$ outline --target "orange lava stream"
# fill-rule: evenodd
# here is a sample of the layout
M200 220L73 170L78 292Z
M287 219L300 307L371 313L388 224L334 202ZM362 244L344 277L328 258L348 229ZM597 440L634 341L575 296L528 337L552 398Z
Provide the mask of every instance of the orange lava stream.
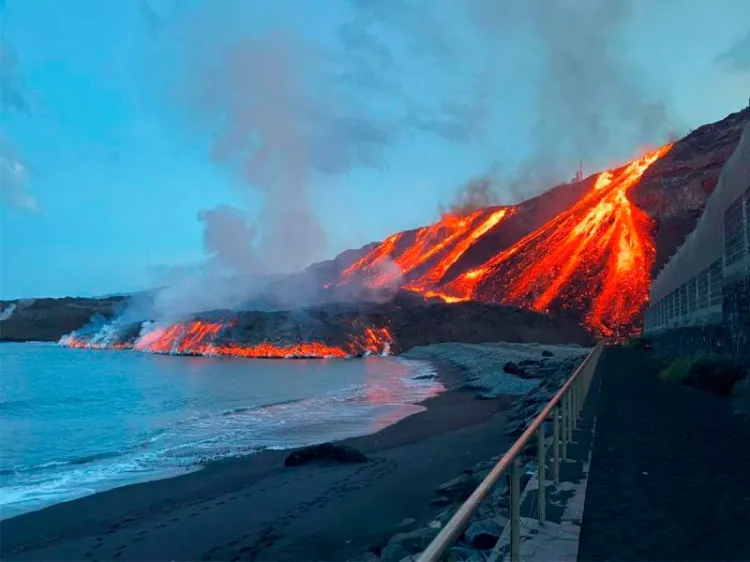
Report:
M470 247L480 238L488 232L504 218L508 215L510 209L504 208L492 213L483 221L476 228L472 228L469 232L458 241L454 247L423 275L418 279L411 282L405 288L408 290L425 294L429 292L433 287L437 285L447 272Z
M417 230L414 241L408 244L403 243L405 232L392 235L342 273L339 282L345 283L355 279L363 280L365 285L371 288L381 287L396 280L402 275L408 274L427 264L432 259L438 259L437 263L431 267L417 279L412 280L405 288L422 294L439 282L448 270L466 251L474 242L489 231L508 214L509 210L505 208L491 213L489 217L481 219L488 212L483 209L466 216L445 215L437 223Z
M629 327L647 301L651 267L656 251L650 237L651 219L627 199L627 191L636 184L650 165L669 151L672 145L666 145L618 169L600 174L593 188L579 202L509 248L499 253L479 267L466 272L433 294L450 302L469 299L490 300L482 283L492 277L492 285L502 287L498 298L502 303L545 311L554 300L560 302L561 306L585 311L585 324L601 336L613 336L620 325Z
M304 342L288 345L277 345L266 342L253 345L245 345L232 343L222 344L214 344L218 333L231 324L196 320L152 329L142 336L133 344L103 343L94 343L83 337L70 336L63 339L60 344L70 347L93 349L133 349L141 352L169 354L216 356L230 356L250 358L343 358L358 355L388 353L394 339L387 328L371 327L364 328L361 335L351 337L346 345L339 347L317 342Z

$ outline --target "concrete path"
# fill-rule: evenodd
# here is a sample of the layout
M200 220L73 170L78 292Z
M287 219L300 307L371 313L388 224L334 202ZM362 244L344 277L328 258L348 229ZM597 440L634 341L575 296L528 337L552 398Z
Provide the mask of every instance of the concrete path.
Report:
M729 400L658 379L661 364L652 352L609 347L600 361L601 393L577 559L584 561L746 560L750 560L750 426L732 414Z

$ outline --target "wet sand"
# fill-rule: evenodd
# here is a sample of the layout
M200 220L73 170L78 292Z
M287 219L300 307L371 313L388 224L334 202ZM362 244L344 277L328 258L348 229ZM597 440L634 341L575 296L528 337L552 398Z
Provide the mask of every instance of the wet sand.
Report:
M246 560L305 561L346 560L384 545L404 519L413 517L420 526L428 523L440 508L431 505L436 487L483 460L503 453L510 443L503 430L510 399L476 400L474 391L458 389L464 373L447 364L439 364L438 373L448 391L423 403L428 408L375 434L343 441L367 454L369 462L361 464L316 464L286 469L282 464L290 451L273 451L209 464L203 470L168 479L127 486L50 507L0 522L0 556L4 560Z

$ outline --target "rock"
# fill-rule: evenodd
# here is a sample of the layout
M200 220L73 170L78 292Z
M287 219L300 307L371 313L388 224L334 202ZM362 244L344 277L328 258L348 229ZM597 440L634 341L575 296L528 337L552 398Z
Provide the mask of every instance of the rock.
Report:
M352 446L329 443L323 443L323 444L307 447L293 452L286 457L284 465L288 467L303 465L312 462L322 460L330 460L341 463L360 463L367 462L367 458L362 452Z
M490 497L492 505L496 507L507 507L509 504L509 488L504 485L500 484L495 487L491 493Z
M393 536L383 550L381 554L381 560L384 562L399 562L408 556L422 552L437 535L440 530L427 527L422 528L406 533L399 533Z
M519 362L519 366L523 367L530 366L536 366L541 364L541 361L537 360L529 359L525 359Z
M481 550L491 549L495 546L503 532L503 526L493 518L476 521L467 528L465 534L466 540L473 546Z
M451 499L445 496L441 495L431 501L430 504L431 505L435 507L440 507L448 505L453 503Z
M406 518L397 526L398 532L409 532L413 530L417 527L417 521L412 518Z
M536 456L538 452L538 444L537 440L532 440L525 445L522 451L522 454L530 456Z
M471 562L484 560L483 556L477 552L469 548L462 546L453 546L447 551L445 559L449 562Z
M412 378L412 380L430 380L435 379L438 377L434 374L427 374L418 376Z
M380 558L374 553L370 551L368 551L354 558L349 559L348 562L379 562Z
M522 420L517 422L513 422L509 424L505 431L505 434L511 437L519 437L523 432L526 426L525 420Z
M542 357L550 357L555 356L553 355L555 354L548 350L543 350L541 353Z
M503 371L507 373L519 376L522 376L526 374L524 369L515 362L506 362L503 367Z
M470 474L461 474L461 475L449 481L442 484L436 489L437 493L453 500L462 501L468 498L475 489L477 484Z

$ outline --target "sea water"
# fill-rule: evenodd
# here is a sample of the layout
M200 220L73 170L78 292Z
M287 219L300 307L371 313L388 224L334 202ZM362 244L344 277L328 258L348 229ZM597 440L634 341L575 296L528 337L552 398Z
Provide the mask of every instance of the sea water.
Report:
M195 469L205 460L247 454L266 449L284 449L372 433L424 409L416 404L443 391L427 363L388 357L341 360L262 360L156 355L125 351L102 351L62 348L52 344L0 343L0 518L6 518L57 503L130 483L171 476Z

